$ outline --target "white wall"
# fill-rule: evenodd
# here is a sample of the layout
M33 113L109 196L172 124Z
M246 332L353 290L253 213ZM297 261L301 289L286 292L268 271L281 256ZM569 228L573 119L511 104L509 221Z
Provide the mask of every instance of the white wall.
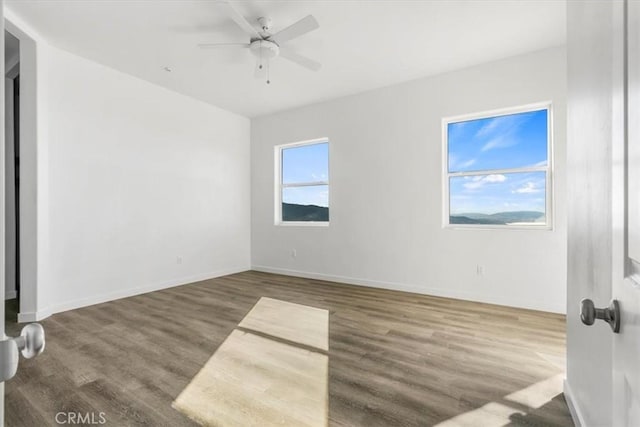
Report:
M569 203L568 220L567 349L567 380L565 386L565 394L576 419L584 426L601 426L612 425L612 353L613 335L607 323L599 322L588 328L580 322L579 303L582 298L591 298L598 307L607 307L611 298L612 256L612 123L615 62L613 58L614 34L614 9L621 7L613 2L597 1L593 2L568 2L568 128L568 197Z
M38 150L38 231L39 259L37 313L22 313L21 320L39 318L55 312L138 293L248 269L250 265L250 221L249 120L245 118L154 85L42 43L38 47L39 109L46 118L38 143L46 142L46 149Z
M369 92L255 119L251 122L252 219L252 264L255 269L438 295L559 312L565 312L566 302L565 106L566 86L566 51L562 48L556 48ZM554 106L555 226L553 231L527 230L455 230L442 228L442 139L441 118L527 104L551 99ZM330 227L286 227L274 225L274 145L317 138L327 136L330 140ZM477 264L484 266L484 276L476 275ZM297 249L297 258L291 257L291 249Z

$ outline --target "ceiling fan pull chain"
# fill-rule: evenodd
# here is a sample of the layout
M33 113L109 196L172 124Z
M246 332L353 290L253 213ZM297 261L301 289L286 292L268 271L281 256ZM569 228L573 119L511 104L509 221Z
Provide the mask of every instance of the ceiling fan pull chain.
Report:
M260 61L259 68L261 71L263 67L262 50L262 49L260 49Z
M269 80L270 70L270 64L268 60L267 61L267 74L266 72L267 78L266 83L269 84L270 84L270 78Z

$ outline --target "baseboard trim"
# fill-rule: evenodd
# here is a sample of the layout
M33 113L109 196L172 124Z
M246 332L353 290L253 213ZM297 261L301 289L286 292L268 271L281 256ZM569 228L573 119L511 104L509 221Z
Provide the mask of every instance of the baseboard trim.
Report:
M18 323L36 322L44 319L50 316L52 313L49 308L40 311L34 312L30 312L18 313Z
M312 272L301 271L260 265L252 265L252 270L269 273L343 283L362 286L421 294L456 299L535 310L555 313L566 314L566 306L549 306L548 302L524 300L494 296L485 296L467 292L453 291L446 289L427 287L403 283L378 281L351 277Z
M17 291L15 290L5 290L5 300L9 300L17 298Z
M584 420L584 417L579 407L576 403L572 390L566 378L563 383L563 391L571 416L576 427L582 427L587 425Z
M122 290L115 292L70 301L60 304L50 306L34 312L26 312L18 314L18 323L38 321L45 319L53 314L93 305L147 293L179 286L186 285L192 283L247 271L251 268L247 266L218 270L218 271L195 275L175 280L160 283L152 285Z

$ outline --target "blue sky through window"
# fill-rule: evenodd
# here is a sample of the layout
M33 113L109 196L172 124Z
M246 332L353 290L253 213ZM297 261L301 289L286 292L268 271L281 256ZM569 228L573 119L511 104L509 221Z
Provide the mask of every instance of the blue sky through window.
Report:
M449 172L458 172L506 169L534 166L545 166L547 161L547 109L534 111L453 123L447 124Z
M282 148L282 184L299 184L323 182L328 182L328 154L329 146L327 141L319 143L286 148ZM282 188L282 202L287 204L306 205L313 205L323 207L328 207L329 197L329 185L314 185L312 186L295 186Z
M282 149L282 179L284 184L328 181L328 142L320 143Z
M479 214L504 216L505 223L522 222L546 222L546 172L483 173L490 170L512 169L547 166L548 158L548 111L544 109L534 111L452 123L448 124L447 130L448 142L448 168L450 173L463 172L478 172L478 175L453 176L449 178L449 208L451 217L463 214ZM466 215L459 223L493 223L493 219L484 221L481 216ZM509 212L535 212L536 214L506 216L499 214Z

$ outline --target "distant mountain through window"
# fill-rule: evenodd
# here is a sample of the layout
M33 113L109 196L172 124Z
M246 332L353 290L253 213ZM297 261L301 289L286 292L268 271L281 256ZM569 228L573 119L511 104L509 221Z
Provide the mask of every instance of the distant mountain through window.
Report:
M450 215L450 224L474 224L497 225L522 224L539 223L545 223L545 215L543 212L531 211L511 211L509 212L501 212L492 214L472 213L463 213L454 215Z
M313 205L302 205L298 204L282 203L282 215L283 221L322 221L324 222L329 221L329 211L328 207Z

